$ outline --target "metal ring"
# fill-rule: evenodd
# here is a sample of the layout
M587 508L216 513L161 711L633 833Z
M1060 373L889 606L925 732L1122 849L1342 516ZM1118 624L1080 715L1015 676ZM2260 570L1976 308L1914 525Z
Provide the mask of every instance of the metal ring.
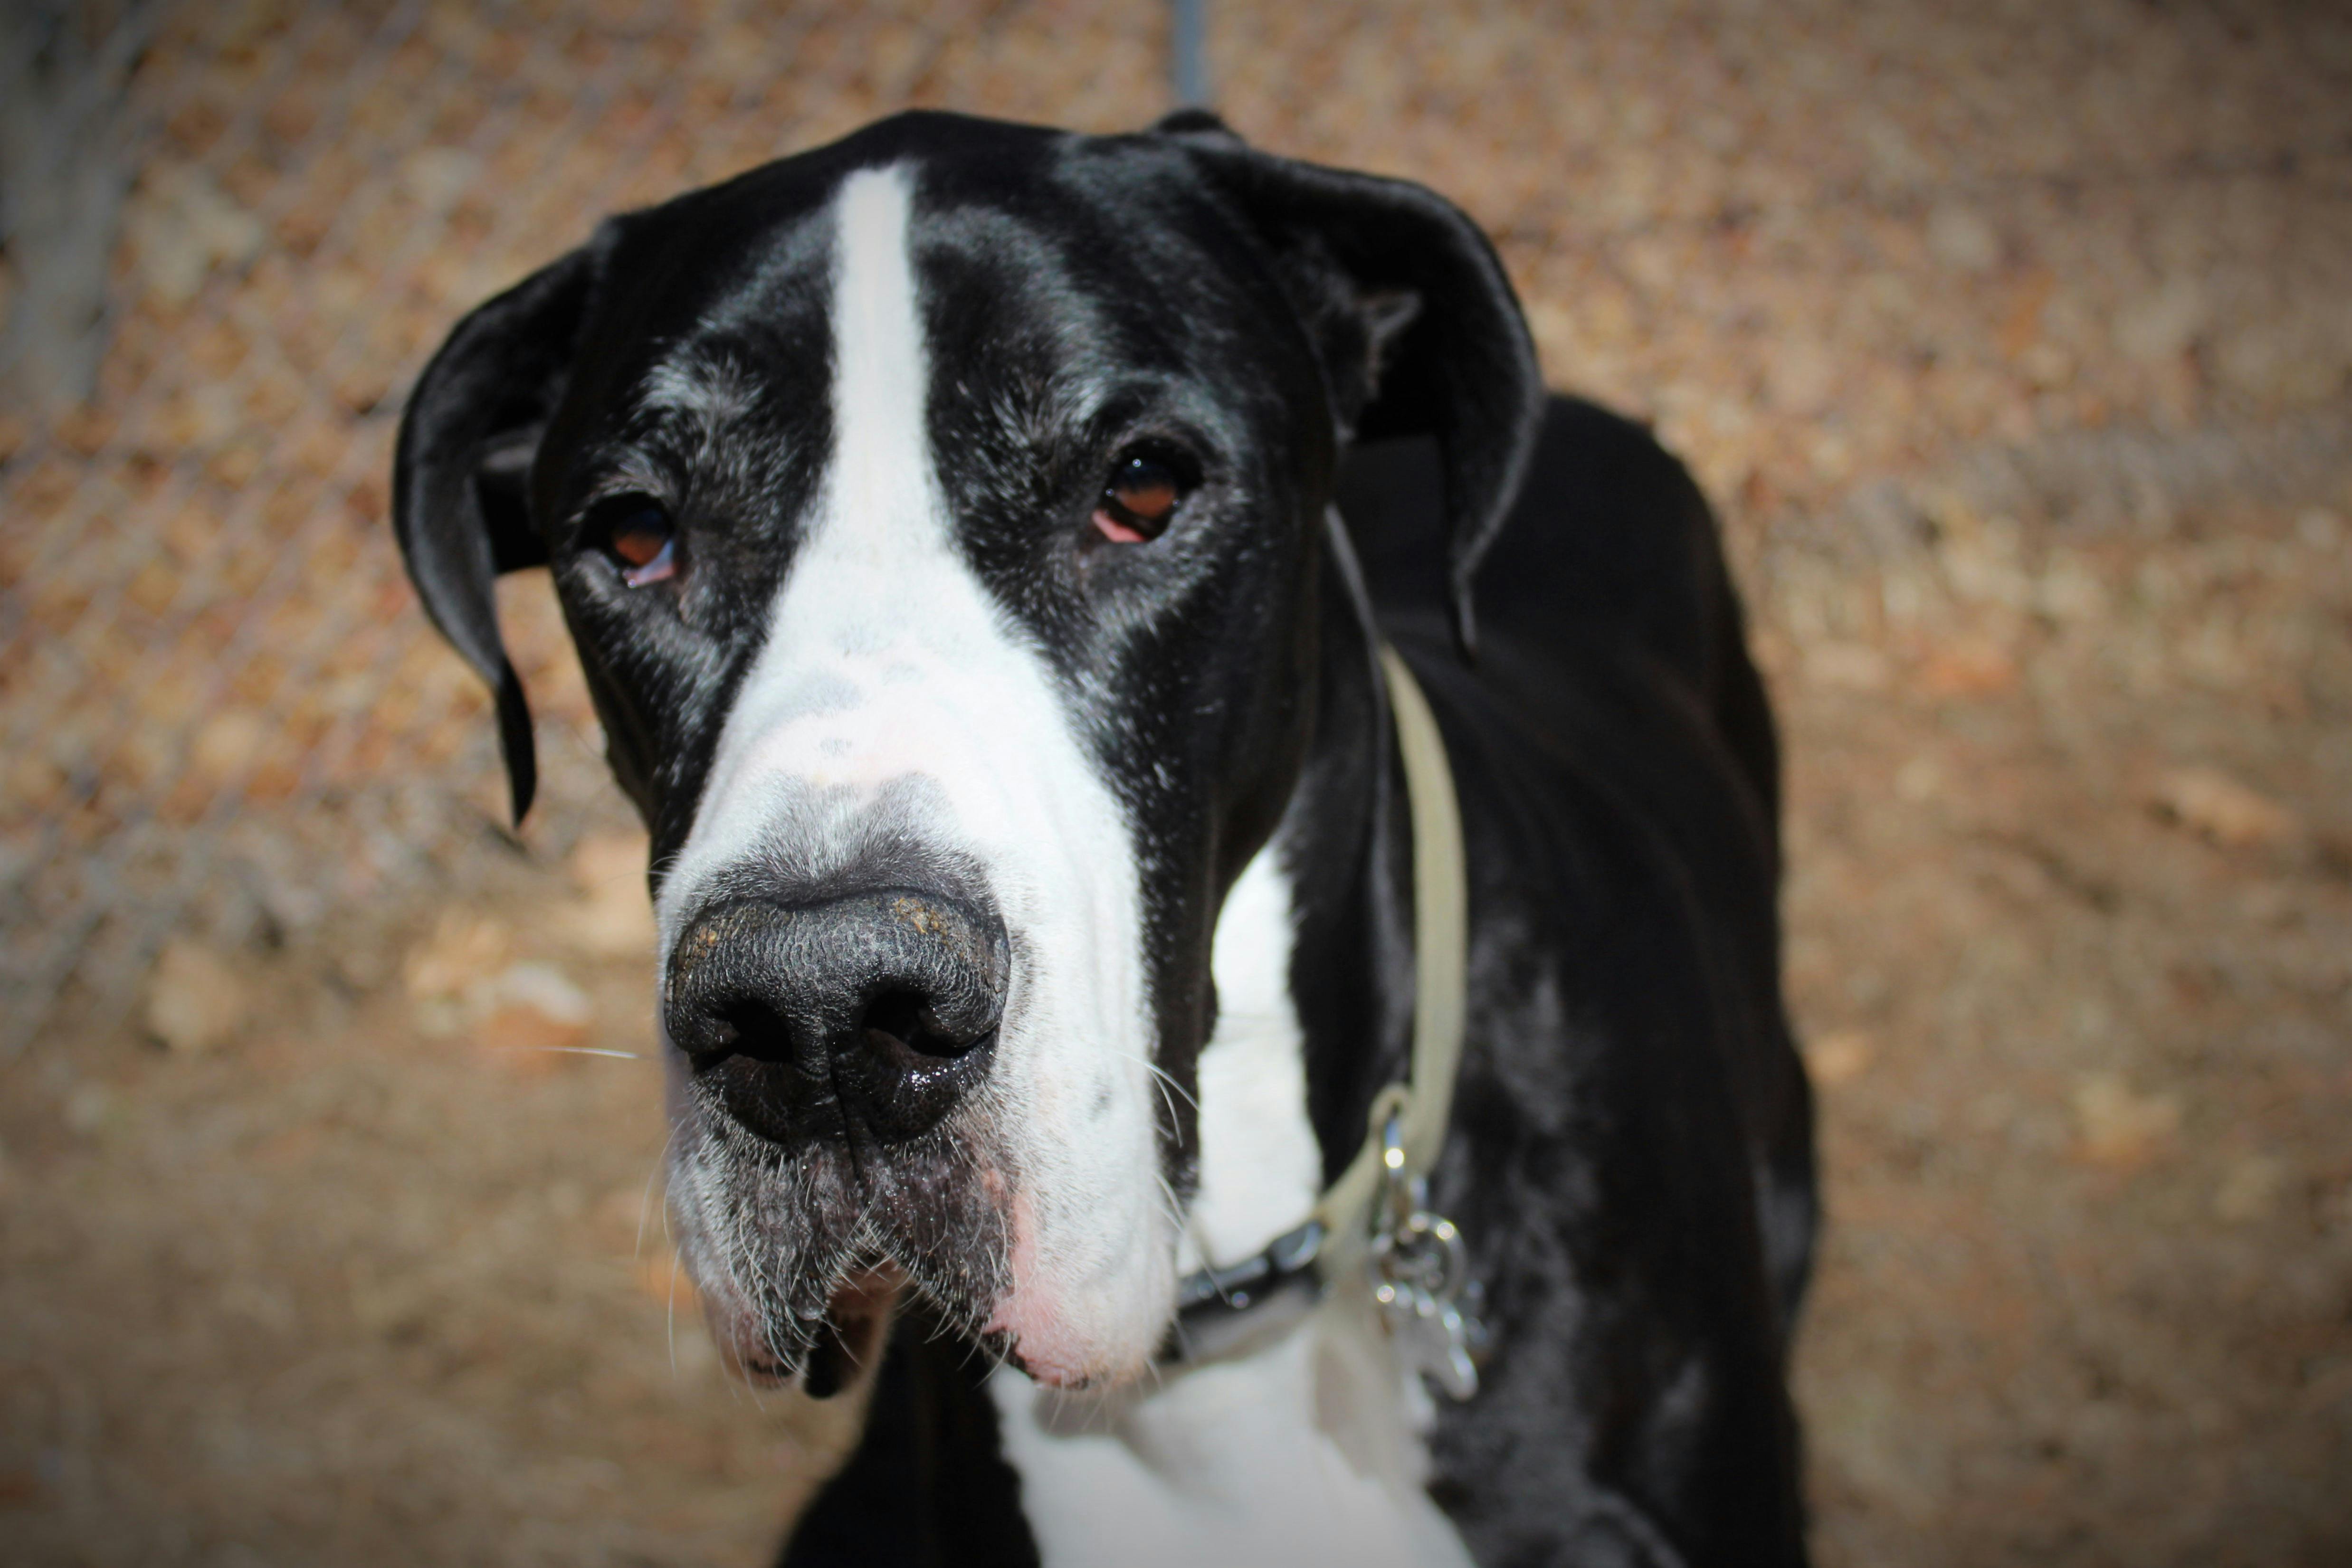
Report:
M1452 1301L1467 1275L1467 1249L1457 1228L1447 1218L1417 1209L1393 1228L1384 1228L1374 1242L1371 1260L1384 1281L1392 1285L1411 1284L1437 1301ZM1439 1266L1434 1282L1428 1285L1404 1281L1402 1252L1428 1257L1430 1241L1434 1243Z

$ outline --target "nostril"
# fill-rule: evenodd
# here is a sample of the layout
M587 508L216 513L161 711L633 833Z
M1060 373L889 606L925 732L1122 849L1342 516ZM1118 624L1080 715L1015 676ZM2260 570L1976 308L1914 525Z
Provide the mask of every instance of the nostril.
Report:
M701 1086L738 1124L781 1144L854 1127L888 1142L917 1136L939 1124L987 1068L1009 986L1008 946L1001 920L932 895L888 888L803 906L746 899L705 909L682 930L667 961L663 1023Z
M941 1027L929 998L912 990L894 989L878 994L867 1006L861 1022L869 1044L889 1054L901 1051L919 1057L952 1058L969 1050L978 1038L959 1040Z
M709 1033L709 1055L742 1055L761 1061L781 1062L789 1059L792 1050L791 1031L785 1019L763 1000L749 998L733 999L716 1012Z

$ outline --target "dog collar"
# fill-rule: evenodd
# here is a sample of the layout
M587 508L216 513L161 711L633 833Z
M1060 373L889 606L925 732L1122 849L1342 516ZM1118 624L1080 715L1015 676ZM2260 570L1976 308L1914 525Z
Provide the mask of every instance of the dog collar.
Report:
M1471 1397L1478 1386L1475 1359L1487 1337L1477 1315L1478 1295L1458 1228L1426 1207L1426 1179L1443 1149L1465 1035L1467 932L1466 865L1458 801L1443 738L1424 694L1403 659L1383 639L1377 647L1405 778L1412 845L1415 996L1409 1078L1384 1086L1371 1102L1365 1141L1340 1176L1322 1194L1307 1219L1254 1256L1224 1268L1199 1270L1181 1280L1171 1361L1202 1360L1210 1353L1216 1322L1304 1287L1369 1290L1405 1360L1456 1400Z

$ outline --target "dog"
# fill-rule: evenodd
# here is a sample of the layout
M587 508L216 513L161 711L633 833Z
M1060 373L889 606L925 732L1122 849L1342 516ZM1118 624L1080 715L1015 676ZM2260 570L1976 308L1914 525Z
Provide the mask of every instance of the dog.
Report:
M584 244L463 319L413 389L395 454L394 527L424 608L490 686L519 821L534 790L531 721L494 617L497 573L547 564L601 720L613 772L650 830L670 1114L672 1224L717 1344L744 1377L867 1400L862 1439L796 1525L784 1563L1801 1563L1806 1549L1787 1359L1816 1226L1810 1097L1779 989L1777 739L1712 517L1690 476L1642 427L1544 388L1522 312L1493 249L1465 214L1423 187L1274 157L1197 110L1107 138L918 111L601 225ZM1365 1145L1368 1108L1414 1052L1415 840L1380 650L1391 645L1437 716L1467 848L1467 1023L1447 1134L1425 1187L1475 1280L1477 1393L1441 1400L1357 1280L1253 1293L1214 1283L1295 1228ZM1224 1294L1218 1345L1185 1349L1174 1303L1193 1277Z

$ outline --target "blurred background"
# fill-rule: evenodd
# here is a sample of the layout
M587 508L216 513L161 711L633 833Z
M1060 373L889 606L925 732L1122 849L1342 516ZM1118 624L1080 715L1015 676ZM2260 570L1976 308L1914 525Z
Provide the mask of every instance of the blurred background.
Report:
M1528 307L1550 380L1652 420L1719 505L1790 755L1789 978L1823 1104L1829 1232L1797 1365L1823 1564L2352 1563L2352 9L2284 0L2204 4L1289 3L1213 7L1205 61L1217 107L1263 147L1433 184L1489 229ZM642 841L603 775L594 723L541 572L505 581L509 635L539 714L542 794L520 838L504 827L483 695L416 612L385 526L389 444L407 385L459 312L583 238L597 217L824 141L908 104L1122 131L1172 106L1164 0L971 0L850 5L11 0L0 10L0 1563L760 1563L838 1431L839 1416L730 1389L662 1239Z

